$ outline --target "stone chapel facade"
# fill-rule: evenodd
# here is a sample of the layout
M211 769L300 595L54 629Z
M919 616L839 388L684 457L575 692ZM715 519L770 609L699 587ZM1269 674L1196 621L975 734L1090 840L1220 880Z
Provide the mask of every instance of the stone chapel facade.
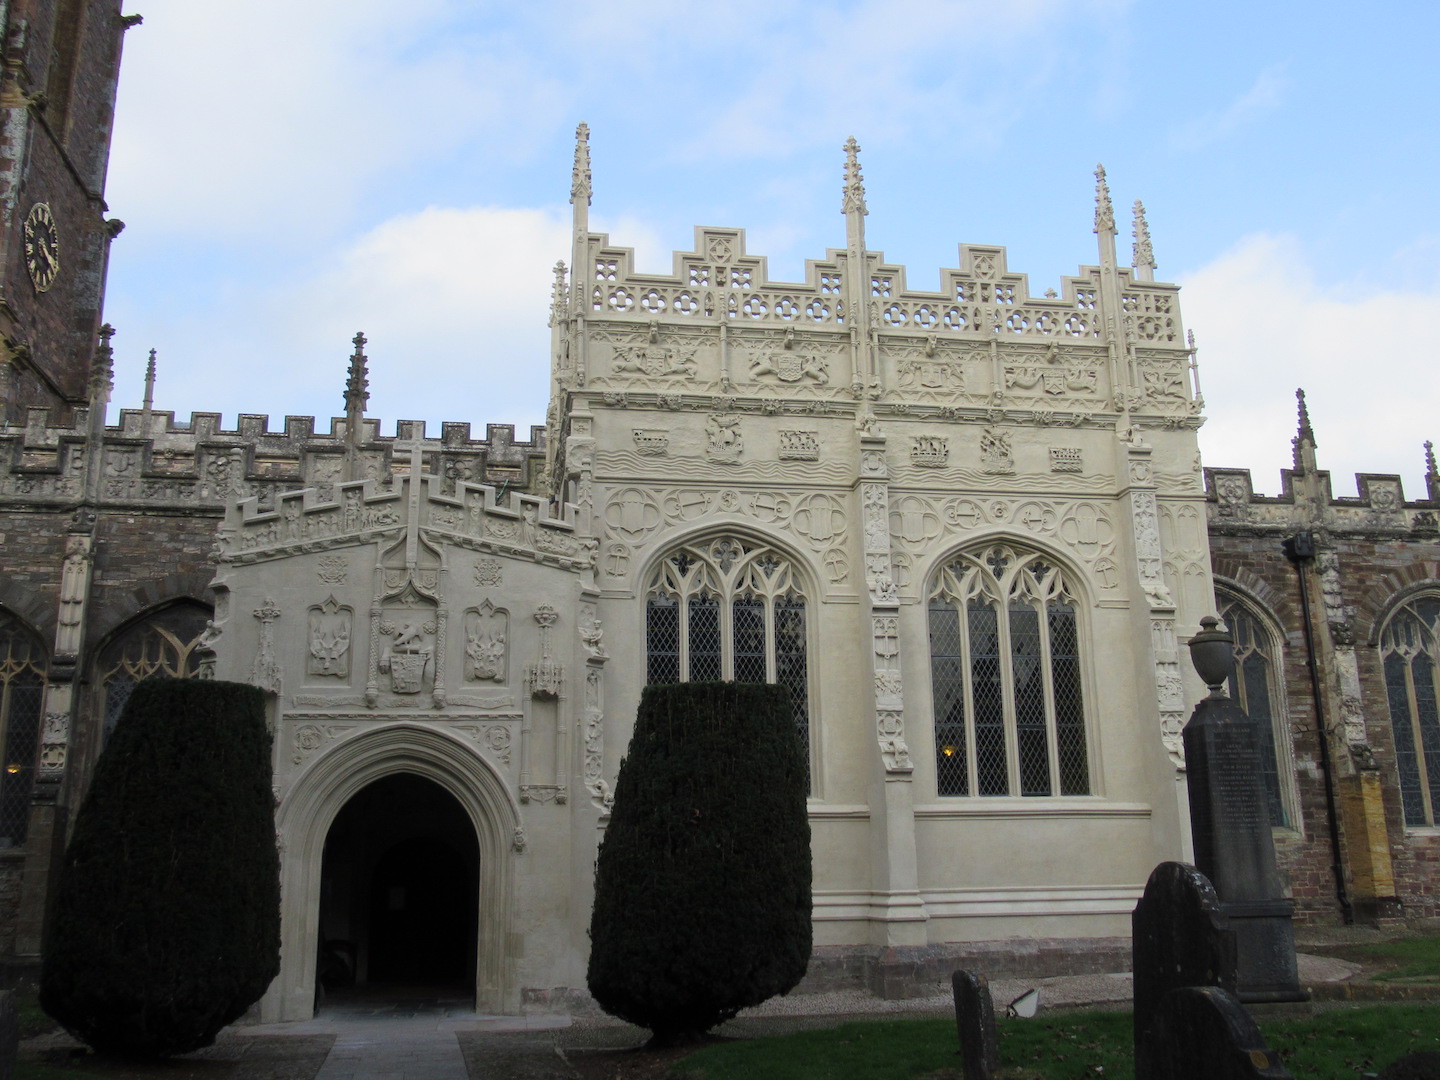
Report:
M977 954L989 970L1040 973L1060 962L1106 969L1128 953L1129 914L1154 863L1188 853L1181 727L1202 692L1182 643L1217 609L1238 637L1236 693L1267 730L1272 822L1301 920L1440 918L1440 729L1434 686L1440 601L1440 479L1430 458L1426 498L1407 501L1396 476L1362 476L1359 499L1333 499L1305 415L1279 498L1254 495L1248 472L1201 467L1196 440L1203 404L1175 285L1160 283L1138 203L1133 258L1122 266L1104 170L1095 190L1096 261L1039 298L996 246L965 245L938 292L917 291L867 243L859 147L847 143L841 205L846 245L808 263L804 282L773 282L739 229L702 228L667 276L636 273L628 250L589 230L588 131L579 129L573 178L574 243L552 286L550 413L524 442L509 428L399 423L392 438L367 413L365 338L355 339L343 416L321 432L310 418L243 416L231 431L210 413L182 422L150 405L108 418L110 330L100 325L101 290L70 286L65 242L55 271L23 231L46 190L43 141L5 144L13 177L4 223L6 310L42 312L7 337L0 453L0 737L0 958L19 971L40 955L49 879L107 733L135 682L159 674L240 679L271 691L284 902L282 971L261 1006L268 1019L309 1017L330 962L358 981L444 980L472 986L480 1010L509 1013L571 1005L583 994L591 873L643 685L713 677L785 684L810 762L816 956L810 982L910 994ZM123 21L117 0L31 0L8 8L5 42L113 82ZM29 80L49 78L35 59L5 69L10 115L46 123ZM46 327L85 321L95 350L81 359ZM86 232L97 255L117 228Z

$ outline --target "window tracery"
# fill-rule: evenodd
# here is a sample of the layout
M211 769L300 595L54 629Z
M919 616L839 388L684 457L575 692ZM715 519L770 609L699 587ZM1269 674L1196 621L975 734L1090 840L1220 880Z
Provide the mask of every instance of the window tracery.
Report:
M1440 825L1440 713L1437 709L1436 668L1440 658L1440 596L1425 594L1404 604L1390 618L1382 631L1380 644L1395 751L1404 820L1409 828Z
M957 554L941 571L928 604L938 794L943 796L1088 795L1090 790L1077 605L1075 596L1062 571L1041 553L1005 542Z
M810 749L806 600L796 568L788 557L766 545L730 536L684 545L661 559L648 582L646 605L647 683L720 680L779 683L789 690L795 724L805 758L809 761Z
M1234 639L1235 666L1229 680L1228 693L1256 723L1260 764L1271 825L1277 827L1289 827L1294 819L1291 808L1293 783L1285 749L1290 744L1283 697L1283 680L1277 672L1281 652L1278 640L1265 621L1238 596L1223 589L1216 589L1216 601L1220 618Z
M4 749L4 773L0 777L0 848L17 847L24 843L27 837L31 797L34 785L47 670L47 653L36 636L16 618L0 610L0 743Z
M155 677L191 678L197 676L199 659L195 652L212 617L211 609L195 603L180 603L163 608L140 617L114 637L101 653L97 669L103 707L102 722L102 741L107 742L133 689L140 681Z

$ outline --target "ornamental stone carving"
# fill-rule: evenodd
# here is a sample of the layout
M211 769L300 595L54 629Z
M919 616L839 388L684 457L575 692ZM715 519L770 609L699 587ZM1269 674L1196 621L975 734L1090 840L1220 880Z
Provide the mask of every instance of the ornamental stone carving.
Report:
M479 606L466 611L462 620L465 637L465 659L464 678L470 682L505 682L508 632L508 613L487 600Z
M818 432L798 430L782 430L778 432L779 441L778 456L780 460L814 461L819 460L819 447Z
M980 446L981 467L983 472L993 474L1012 474L1015 470L1010 434L1008 431L990 428L981 433Z
M527 676L527 683L532 697L543 699L554 699L560 695L563 684L563 666L556 661L552 654L552 630L559 620L557 612L550 604L540 605L535 613L534 618L539 627L541 660L531 667Z
M351 667L351 643L353 612L351 608L340 605L332 594L322 604L311 607L308 612L308 639L307 674L313 677L333 677L348 681Z
M434 650L431 640L437 631L437 624L417 611L402 610L389 612L389 618L381 623L379 629L389 640L378 663L378 671L390 676L391 692L400 695L422 694L426 676L432 665Z
M786 351L779 351L760 354L752 358L749 365L749 374L752 379L761 380L773 379L781 383L794 384L808 381L822 386L829 382L828 364L822 356L807 355Z
M281 669L276 656L274 644L274 624L281 616L281 611L273 599L267 598L262 606L252 613L260 623L259 642L249 675L249 683L263 689L277 694L281 691L282 678Z
M743 436L739 428L740 418L732 413L713 413L706 419L706 433L707 439L706 456L711 462L721 464L734 464L738 462L744 450Z

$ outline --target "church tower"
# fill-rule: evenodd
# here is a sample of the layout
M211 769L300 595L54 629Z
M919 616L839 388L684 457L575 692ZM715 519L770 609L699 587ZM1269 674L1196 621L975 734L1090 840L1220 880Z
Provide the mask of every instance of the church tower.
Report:
M48 406L65 413L87 401L87 384L101 318L109 243L124 225L106 217L104 194L123 35L141 17L121 15L121 0L0 0L0 420L21 421L27 406Z

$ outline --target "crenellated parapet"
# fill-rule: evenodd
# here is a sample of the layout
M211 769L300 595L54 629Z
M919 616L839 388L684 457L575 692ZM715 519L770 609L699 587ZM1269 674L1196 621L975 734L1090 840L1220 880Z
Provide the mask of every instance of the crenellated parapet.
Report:
M528 440L517 440L513 425L488 424L483 438L474 438L469 423L445 423L436 436L420 421L399 421L394 437L381 434L378 420L363 419L357 440L347 440L346 419L332 417L327 431L318 431L314 417L287 416L282 427L272 430L268 416L241 413L234 428L225 428L219 413L198 412L179 422L170 411L122 410L117 424L105 426L99 447L88 436L88 409L77 410L73 424L55 424L49 410L29 409L24 424L0 426L0 500L44 506L77 502L85 495L87 475L93 470L93 502L114 508L187 510L218 514L227 499L253 498L272 506L280 493L304 487L329 493L344 477L347 450L354 446L359 476L384 485L409 465L397 465L397 445L422 444L424 469L452 493L459 484L490 484L533 493L541 491L546 430L533 426Z
M751 392L778 398L872 400L877 411L918 406L1098 415L1130 408L1170 427L1197 414L1175 285L1136 280L1131 268L1118 268L1118 306L1107 311L1101 286L1102 267L1086 267L1043 297L1031 296L1027 276L1009 271L1002 246L960 245L960 268L942 271L940 292L909 289L904 267L884 262L882 253L868 252L859 292L865 295L863 312L847 296L848 253L831 249L824 260L808 260L805 282L771 282L764 257L746 254L743 229L698 228L694 251L675 253L672 275L638 274L631 249L613 246L605 234L588 235L590 256L571 290L573 320L584 319L587 340L558 350L556 380L566 388L724 394Z
M576 509L569 504L553 509L548 500L501 485L480 485L432 474L422 475L420 488L411 491L411 479L398 466L394 484L384 485L373 479L339 483L328 490L308 488L278 494L269 506L254 496L229 502L215 552L220 563L240 565L399 537L410 520L425 541L528 560L574 571L593 569L596 541L577 532Z
M1280 493L1273 496L1256 493L1249 469L1206 467L1204 471L1208 525L1212 534L1289 533L1300 527L1391 537L1418 535L1432 537L1440 532L1440 500L1430 497L1414 500L1406 499L1401 478L1398 474L1355 473L1358 497L1334 497L1330 471L1282 469Z

